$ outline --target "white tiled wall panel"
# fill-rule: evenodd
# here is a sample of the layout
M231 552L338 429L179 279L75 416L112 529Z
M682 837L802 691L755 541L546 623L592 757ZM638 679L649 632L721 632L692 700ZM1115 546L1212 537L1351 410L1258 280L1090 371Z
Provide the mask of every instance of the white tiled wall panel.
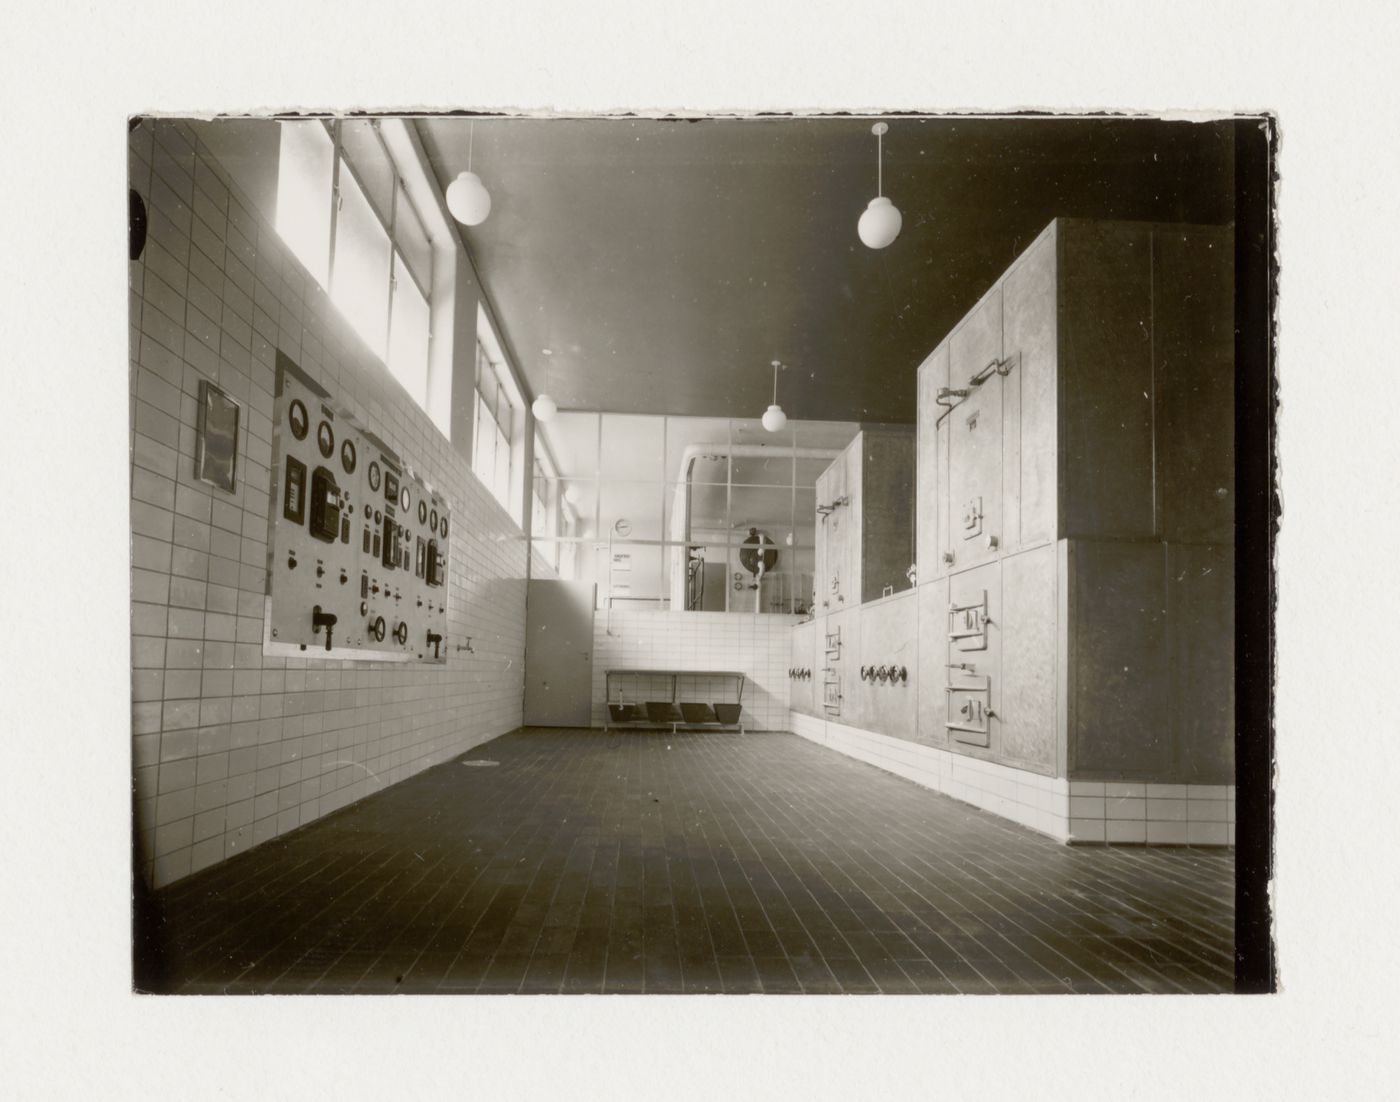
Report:
M1212 785L1094 782L1074 780L1070 782L1070 840L1183 845L1233 845L1235 824L1235 785Z
M794 733L1065 842L1178 845L1234 845L1234 785L1174 785L1070 781L1040 775L793 712L789 727Z
M925 745L794 713L791 728L795 733L930 788L1064 841L1069 840L1068 802L1069 782L989 762Z
M519 531L455 450L371 354L186 123L145 121L131 136L130 180L149 206L149 240L130 272L133 765L140 864L157 887L304 824L519 725L523 684L525 550ZM453 502L449 643L471 635L475 653L450 650L447 668L264 657L261 651L275 359L278 346L392 448L409 457ZM238 487L232 496L192 479L199 380L213 380L241 404Z
M702 613L634 610L600 611L595 618L592 711L593 726L603 727L606 708L604 671L609 668L713 670L731 670L745 673L742 722L747 730L789 730L789 679L792 628L802 617L770 614ZM710 685L694 685L697 698L706 690L716 694L705 701L732 700L731 688L717 681ZM669 681L641 689L658 695L642 699L668 699Z

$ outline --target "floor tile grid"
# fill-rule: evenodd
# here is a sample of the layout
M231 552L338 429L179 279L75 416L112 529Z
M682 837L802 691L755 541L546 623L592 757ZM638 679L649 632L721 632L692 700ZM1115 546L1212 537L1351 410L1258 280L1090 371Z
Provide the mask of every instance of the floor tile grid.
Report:
M555 745L513 760L522 778L542 766L521 790L497 790L494 811L489 787L472 814L489 816L509 805L545 808L550 800L574 801L570 821L545 828L537 810L508 835L519 869L488 865L471 876L460 852L440 883L427 883L394 914L404 945L386 949L365 990L837 990L1064 989L1046 980L1055 933L1029 938L1045 900L1017 885L1037 871L978 845L975 831L959 836L963 868L938 856L944 850L927 814L882 815L872 835L869 809L833 816L831 784L842 784L807 764L797 787L755 781L751 773L783 775L785 747L755 747L756 761L706 734L673 737L670 756L638 734L627 744L570 745L585 757L613 756L591 770L591 789L565 777L590 771L548 769ZM1193 991L1202 989L1200 973L1170 962L1184 952L1175 939L1208 929L1168 914L1163 945L1131 938L1120 948L1064 906L1058 912L1073 935L1060 946L1081 957L1085 936L1102 942L1100 968L1111 959L1113 989L1168 989L1173 974ZM330 948L297 946L289 933L288 946L268 960L297 957L266 989L296 989L300 968L330 960ZM457 962L473 959L488 944L487 968L476 988ZM867 970L843 982L840 973L863 952L885 982L876 985ZM971 925L967 908L991 904L991 925ZM488 896L481 893L509 874L519 883ZM963 818L944 801L942 832ZM474 900L477 922L466 929L461 905ZM1187 862L1177 871L1187 883L1200 871ZM849 844L864 828L876 845ZM970 971L959 989L946 972ZM617 778L625 781L621 793L602 791ZM311 927L319 911L295 911ZM978 949L994 964L976 971ZM610 887L607 911L600 916L603 886ZM601 950L597 929L606 922L606 949ZM443 846L434 855L440 866L451 849ZM987 877L1001 898L987 897ZM948 878L941 894L933 878ZM968 939L954 947L944 936ZM426 776L458 768L453 762Z
M858 855L857 863L857 867L867 863L875 859L869 854ZM1043 984L1048 978L1043 970L1039 970L1039 974L1035 975L1033 978ZM886 871L890 871L887 867Z
M282 844L274 843L275 848L249 852L241 883L255 887L250 894L240 894L236 884L208 893L205 903L240 901L239 914L231 925L222 920L218 912L211 912L203 920L188 924L181 921L178 905L167 909L177 916L170 924L169 943L176 952L196 955L217 944L230 956L261 935L265 937L268 920L275 917L280 928L284 916L283 901L296 898L311 869L324 870L327 866L311 853L300 853ZM365 862L367 856L340 855L329 868L338 868ZM276 862L277 850L286 858L282 863ZM392 859L392 852L383 854L386 861Z
M857 865L857 871L860 871L860 865ZM743 833L741 829L741 833L741 837L743 837ZM905 954L908 955L910 954Z
M400 903L413 900L412 885L423 881L427 873L421 858L413 865L396 868L392 876L379 882L377 889L365 897L350 915L349 919L373 906L375 900L395 896ZM373 835L373 817L350 828L349 823L361 818L357 816L354 820L342 818L326 825L327 830L342 833L351 830L359 841ZM357 950L362 954L368 952L364 947L368 939L383 933L383 925L392 921L392 911L375 923L370 923L367 931L358 939L345 947L345 955L351 955ZM315 853L309 850L294 867L294 871L279 879L279 883L296 880L295 871L302 870L316 863ZM281 843L284 850L305 848L306 836L297 835ZM247 856L250 860L257 854L260 863L278 858L275 850L257 850ZM393 865L396 859L406 858L407 854L390 850L380 868ZM375 956L365 962L366 969L377 959L377 950ZM271 982L279 977L262 976L263 982ZM255 925L259 916L255 912L250 918ZM335 896L327 904L327 908L334 906ZM374 869L364 875L373 878ZM287 891L296 890L294 882ZM377 852L385 852L382 846Z
M961 972L962 986L950 979L956 989L976 990L981 986L976 967L971 958L979 954L960 954L954 951L947 940L910 910L910 903L916 901L925 912L936 906L928 893L923 893L907 879L899 879L913 895L913 899L881 891L869 872L873 865L898 879L912 871L907 865L903 870L897 870L898 860L884 860L868 851L841 846L838 836L827 841L826 851L844 854L851 862L846 875L854 893L843 897L849 904L853 897L858 907L862 898L884 916L884 924L872 917L864 922L865 931L847 937L848 944L859 938L865 939L866 956L889 962L892 958L901 969L907 961L927 962L936 968L938 958L944 962L943 975ZM1041 983L1056 983L1048 973L1032 965L1032 979ZM927 951L921 949L910 935L924 934ZM882 976L881 989L889 989L892 976ZM895 921L889 921L891 911L895 911ZM874 944L869 943L873 926ZM905 921L899 921L901 907Z
M845 895L837 892L837 897L847 904L854 902L856 906L872 902L856 879L848 877L850 885ZM926 961L909 940L896 932L891 925L889 939L902 944L907 951L902 954L906 960ZM908 983L903 976L892 974L890 969L886 967L882 989L901 989ZM852 868L855 878L861 877L869 863L869 858L857 855ZM884 950L877 946L873 951L885 963L891 959L886 946ZM826 845L829 853L836 843L834 838ZM739 835L742 842L747 840L746 833L741 828ZM928 970L924 968L919 970L924 977L929 975ZM851 939L845 939L847 947L851 947Z

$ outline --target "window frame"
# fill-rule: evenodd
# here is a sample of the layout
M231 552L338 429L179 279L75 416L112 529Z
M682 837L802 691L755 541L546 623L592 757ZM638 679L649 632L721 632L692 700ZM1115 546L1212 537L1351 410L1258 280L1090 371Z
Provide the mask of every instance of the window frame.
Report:
M424 373L425 379L430 380L432 372L433 325L431 263L425 276L421 276L407 258L410 251L398 230L401 208L411 218L433 253L441 247L428 230L429 222L419 209L405 181L403 171L385 139L377 118L367 120L375 140L375 147L388 167L392 180L387 223L366 180L365 173L348 153L343 137L343 118L317 119L330 138L332 155L329 232L327 250L325 293L335 302L332 289L335 285L336 255L343 198L341 173L346 170L363 197L374 220L386 237L389 252L382 348L369 348L384 365L390 375L427 415L429 380L421 395L415 394L396 371L392 362L394 308L401 272L405 272L424 302L428 305ZM281 123L313 121L301 119L281 119Z

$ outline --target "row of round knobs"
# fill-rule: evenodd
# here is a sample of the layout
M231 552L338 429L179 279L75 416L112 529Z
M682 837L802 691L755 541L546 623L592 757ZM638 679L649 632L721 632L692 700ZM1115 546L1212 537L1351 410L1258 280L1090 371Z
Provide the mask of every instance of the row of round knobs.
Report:
M860 670L860 678L864 681L886 683L905 682L908 678L907 668L903 666L896 666L892 665L888 667L882 665L878 667L872 666L862 666Z
M807 668L789 668L788 675L790 680L809 680L811 677L811 670Z

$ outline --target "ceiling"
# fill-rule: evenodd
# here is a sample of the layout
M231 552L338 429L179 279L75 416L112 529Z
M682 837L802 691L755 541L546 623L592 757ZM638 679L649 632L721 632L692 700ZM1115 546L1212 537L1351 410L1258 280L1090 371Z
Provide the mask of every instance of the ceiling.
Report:
M779 402L791 418L899 422L914 420L915 369L1012 260L1056 216L1224 223L1233 219L1233 123L1092 118L892 118L884 143L884 191L903 213L903 231L887 250L869 250L856 238L856 220L876 191L876 142L867 119L847 117L672 120L477 118L451 117L430 117L417 123L434 170L443 187L471 163L492 194L491 216L479 227L459 227L529 389L552 394L561 408L756 418L771 400L772 359L788 364L779 381Z

